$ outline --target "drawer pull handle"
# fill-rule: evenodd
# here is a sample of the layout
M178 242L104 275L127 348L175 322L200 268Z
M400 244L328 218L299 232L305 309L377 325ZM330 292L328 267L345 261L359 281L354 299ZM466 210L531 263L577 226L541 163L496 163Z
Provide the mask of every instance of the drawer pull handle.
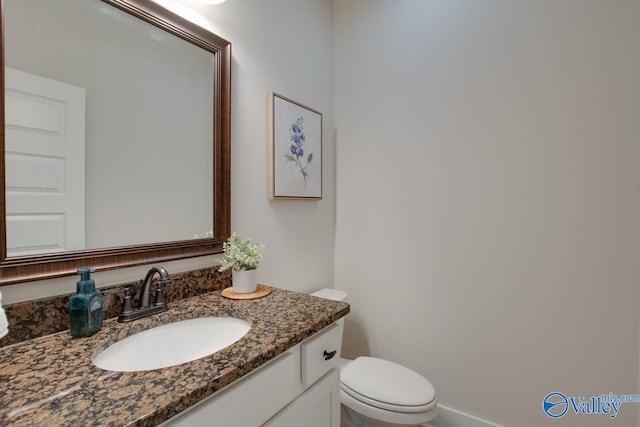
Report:
M335 356L337 352L336 350L329 352L328 352L325 350L323 354L324 356L324 360L328 360L332 359Z

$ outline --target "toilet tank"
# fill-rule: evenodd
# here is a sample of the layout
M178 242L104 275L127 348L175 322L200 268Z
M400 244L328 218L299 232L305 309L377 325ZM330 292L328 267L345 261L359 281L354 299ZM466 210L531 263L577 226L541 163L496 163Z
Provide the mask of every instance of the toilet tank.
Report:
M347 296L346 292L335 289L325 288L312 293L311 295L328 299L336 301L344 301Z
M310 294L310 295L331 300L338 301L345 301L347 296L346 292L336 289L324 288ZM342 342L344 329L344 317L335 322L340 332L340 337L341 337L338 350L338 355L341 357Z

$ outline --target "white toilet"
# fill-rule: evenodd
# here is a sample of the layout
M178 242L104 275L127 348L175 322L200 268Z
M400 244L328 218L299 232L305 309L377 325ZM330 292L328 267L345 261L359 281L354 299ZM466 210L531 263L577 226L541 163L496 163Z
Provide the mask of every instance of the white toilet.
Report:
M415 371L393 362L371 357L359 357L352 361L344 359L340 374L341 391L340 395L342 412L341 421L342 427L397 427L424 426L437 415L437 396L434 388L430 382ZM313 293L310 295L343 302L347 295L344 291L326 288ZM344 327L344 318L337 322L342 333Z

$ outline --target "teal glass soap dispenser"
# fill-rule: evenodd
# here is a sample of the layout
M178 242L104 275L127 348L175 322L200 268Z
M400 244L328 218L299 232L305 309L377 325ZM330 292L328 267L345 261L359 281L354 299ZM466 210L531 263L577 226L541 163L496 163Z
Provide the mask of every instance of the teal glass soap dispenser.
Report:
M77 283L77 291L70 299L70 335L75 338L91 336L101 328L103 320L103 311L102 313L103 298L101 292L95 289L95 282L90 277L90 273L96 270L92 268L80 268L76 271L82 277Z

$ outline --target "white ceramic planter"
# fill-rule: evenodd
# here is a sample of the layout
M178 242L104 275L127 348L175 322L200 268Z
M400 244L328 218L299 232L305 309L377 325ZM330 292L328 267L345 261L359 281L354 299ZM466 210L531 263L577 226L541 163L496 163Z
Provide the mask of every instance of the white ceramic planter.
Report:
M252 270L232 271L232 285L234 293L250 293L256 291L257 285L257 268Z

